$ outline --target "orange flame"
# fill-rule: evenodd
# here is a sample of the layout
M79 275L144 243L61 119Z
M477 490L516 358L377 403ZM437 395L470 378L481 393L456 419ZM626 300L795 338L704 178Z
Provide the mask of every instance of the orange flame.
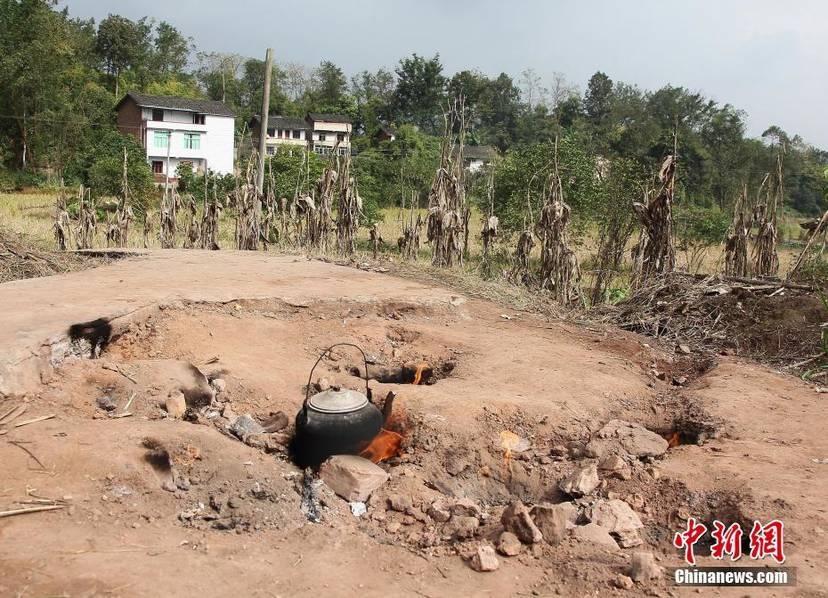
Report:
M667 438L668 444L668 448L673 448L681 444L681 440L679 432L675 431Z
M504 452L503 463L504 472L511 474L511 468L512 450L517 447L520 440L519 436L512 432L507 430L505 430L500 433L501 446Z
M424 371L428 366L424 361L416 366L416 369L414 379L412 383L414 385L419 385L422 380L422 375Z
M377 436L371 441L367 447L360 452L360 456L373 462L378 463L400 454L403 437L401 434L383 428Z

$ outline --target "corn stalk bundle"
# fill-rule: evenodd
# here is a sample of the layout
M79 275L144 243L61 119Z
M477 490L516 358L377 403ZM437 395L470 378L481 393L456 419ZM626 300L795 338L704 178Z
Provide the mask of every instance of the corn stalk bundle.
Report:
M127 246L129 226L134 217L130 201L131 197L128 178L128 153L124 148L123 160L121 190L115 216L115 228L111 232L107 234L108 245L109 245L110 235L114 245L118 247L122 247Z
M159 231L161 246L163 248L175 248L176 244L177 222L177 218L178 210L181 206L181 199L176 190L171 189L164 193L160 206L160 227Z
M188 226L186 236L184 242L184 248L189 249L195 248L201 237L197 205L194 197L189 193L184 200L189 214Z
M655 277L672 272L675 267L675 251L673 241L673 230L672 207L674 197L676 166L675 155L669 155L662 164L658 177L661 187L657 193L651 193L649 201L645 203L634 202L633 207L642 227L639 242L633 249L633 282L636 287L641 285Z
M514 254L513 253L512 267L509 274L509 279L514 283L520 283L528 286L531 282L531 276L529 266L529 262L532 250L535 244L534 236L531 230L524 226L524 230L520 233Z
M350 166L351 162L350 154L344 160L339 178L340 182L339 191L339 200L336 223L337 244L340 254L351 255L356 251L356 238L362 211L362 202L357 189L355 179L351 174Z
M67 201L64 189L62 186L56 201L55 212L53 227L56 245L58 250L65 251L69 243L71 234L70 217L67 210Z
M111 214L107 213L106 219L105 235L107 248L114 246L118 246L119 230L116 217L114 220Z
M778 232L777 223L777 213L783 199L783 176L782 172L783 160L783 150L777 154L777 167L774 176L767 175L758 193L761 197L762 187L766 192L764 197L758 200L754 216L758 229L753 249L754 270L755 276L773 276L777 274L779 266L778 254L776 249Z
M465 103L461 95L444 115L445 126L441 150L441 163L435 175L429 194L427 225L427 238L432 247L432 264L439 267L451 267L456 263L462 265L464 230L467 219L466 211L463 154L463 148L465 137ZM459 126L459 135L456 139L454 132ZM455 141L459 142L455 152Z
M205 201L200 230L201 235L200 242L201 249L219 250L219 220L223 208L221 203L218 201L216 189L214 187L213 191L212 200L205 197Z
M279 228L280 232L279 236L280 242L283 247L287 244L291 242L290 226L291 220L291 207L289 207L287 198L283 196L279 201Z
M399 252L404 259L417 261L421 244L420 237L423 222L422 217L417 210L416 192L412 192L412 201L407 221L403 225L402 234L397 241Z
M78 195L78 226L75 237L78 249L90 249L93 247L96 233L97 219L95 206L92 198L90 189L80 185Z
M152 231L152 221L149 217L147 209L143 212L142 226L143 246L144 250L149 248L149 236Z
M337 191L337 185L340 175L332 161L329 161L316 185L316 201L311 204L305 203L304 212L308 217L307 234L309 246L327 252L329 248L331 230L334 220L332 214L333 199Z
M268 185L267 190L264 196L264 213L261 230L263 247L266 251L270 243L277 241L280 236L280 231L277 219L277 204L275 186L275 179L272 171L271 162L268 162Z
M806 244L787 274L786 279L790 280L795 278L803 264L820 259L824 252L828 238L828 211L826 211L820 219L799 224L808 231ZM822 241L819 251L816 251L814 244L820 237Z
M483 222L481 237L483 250L482 255L484 262L488 262L491 249L498 235L499 220L494 214L494 168L491 168L487 186L487 196L489 201L489 205L487 215ZM467 222L467 230L468 228L468 220Z
M733 218L727 233L725 244L725 276L745 277L749 276L748 242L751 226L751 221L747 209L747 189L745 188L734 204Z
M558 172L556 155L554 170L550 176L547 199L541 210L540 217L535 231L541 243L540 284L542 289L553 289L558 302L568 303L580 297L580 271L576 256L569 246L567 229L571 216L571 208L564 202L562 182Z

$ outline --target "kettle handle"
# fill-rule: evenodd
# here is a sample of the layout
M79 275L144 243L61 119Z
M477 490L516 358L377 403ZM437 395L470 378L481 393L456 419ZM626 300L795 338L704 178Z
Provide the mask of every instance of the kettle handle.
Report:
M366 395L370 402L371 394L369 386L368 367L367 357L363 349L356 344L348 343L338 343L326 348L316 361L310 372L306 389L306 397L303 403L303 409L306 409L310 396L310 390L312 381L313 373L315 369L323 358L334 348L340 346L347 346L355 348L359 350L363 357L365 366Z

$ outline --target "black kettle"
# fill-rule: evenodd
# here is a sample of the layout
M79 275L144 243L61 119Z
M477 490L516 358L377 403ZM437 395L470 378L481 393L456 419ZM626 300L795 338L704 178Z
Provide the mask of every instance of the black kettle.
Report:
M310 372L303 406L296 416L295 423L295 434L292 446L293 459L300 467L316 467L330 456L340 454L359 454L381 430L384 420L382 412L372 401L372 395L369 385L367 356L359 346L349 343L338 343L325 350L319 357ZM358 349L363 356L365 368L366 393L345 389L337 389L331 388L310 396L313 373L318 364L332 349L339 346L348 346Z

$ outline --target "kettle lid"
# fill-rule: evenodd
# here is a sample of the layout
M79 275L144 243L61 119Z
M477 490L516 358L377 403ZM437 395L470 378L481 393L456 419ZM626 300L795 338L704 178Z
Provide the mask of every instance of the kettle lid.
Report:
M323 413L348 413L360 410L369 403L368 398L360 392L349 389L328 389L312 396L308 401L308 406L314 410Z

